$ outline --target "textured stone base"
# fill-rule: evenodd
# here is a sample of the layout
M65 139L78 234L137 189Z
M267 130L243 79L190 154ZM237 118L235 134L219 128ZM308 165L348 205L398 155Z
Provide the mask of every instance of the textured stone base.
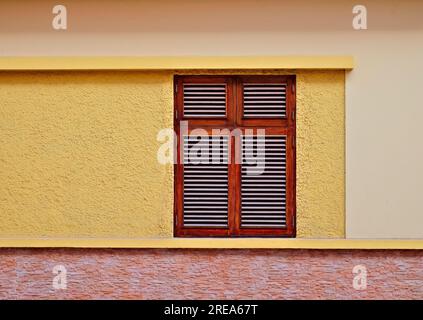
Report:
M404 299L423 299L423 251L379 250L200 250L173 249L171 250L147 249L1 249L0 254L0 298L5 299L196 299ZM367 269L367 289L360 291L354 289L352 268L356 265L364 265ZM53 288L53 268L57 265L64 265L67 270L67 290L58 290Z

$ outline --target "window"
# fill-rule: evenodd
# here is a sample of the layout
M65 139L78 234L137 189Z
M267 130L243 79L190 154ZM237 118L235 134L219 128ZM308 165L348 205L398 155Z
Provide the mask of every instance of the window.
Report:
M276 237L280 236L295 237L295 76L175 76L175 131L178 137L177 160L175 167L175 236L217 237L264 236Z

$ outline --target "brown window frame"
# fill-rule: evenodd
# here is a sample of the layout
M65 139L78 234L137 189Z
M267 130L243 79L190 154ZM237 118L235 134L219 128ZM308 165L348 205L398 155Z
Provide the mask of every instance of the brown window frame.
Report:
M296 237L296 145L295 141L296 131L296 75L283 76L265 75L249 75L245 76L227 75L210 76L206 75L185 76L177 74L174 78L175 89L174 94L175 109L174 116L174 126L177 138L177 162L174 166L175 184L174 218L174 236L179 237ZM188 121L188 133L192 130L198 128L205 129L210 135L212 128L227 129L232 130L238 128L243 132L247 129L266 129L266 135L277 134L283 134L287 136L286 181L286 228L241 228L241 165L234 162L236 137L230 137L231 146L230 153L231 160L228 166L228 228L188 227L183 226L183 163L180 151L180 121ZM281 119L264 118L258 119L243 119L243 103L242 84L256 82L264 83L279 82L286 83L286 117ZM227 117L223 119L209 118L205 119L185 118L183 112L183 83L225 83L227 87L226 112Z

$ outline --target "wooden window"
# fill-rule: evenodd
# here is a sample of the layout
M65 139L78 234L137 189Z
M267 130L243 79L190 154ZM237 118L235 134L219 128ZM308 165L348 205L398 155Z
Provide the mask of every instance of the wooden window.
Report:
M175 236L210 237L214 236L229 237L250 236L295 237L295 76L175 76L175 129L178 139L177 164L175 164Z

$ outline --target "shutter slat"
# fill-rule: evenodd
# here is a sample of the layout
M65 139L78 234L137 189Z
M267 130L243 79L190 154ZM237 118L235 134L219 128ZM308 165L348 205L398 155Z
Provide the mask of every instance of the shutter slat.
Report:
M248 228L279 228L286 227L286 136L282 135L273 135L264 137L248 136L242 137L243 152L241 174L241 227Z
M253 84L245 83L243 86L243 93L244 107L243 116L246 118L286 118L286 84L269 84L265 83L261 84Z
M189 118L226 118L226 84L193 84L187 83L183 85L183 109L184 117Z
M214 136L210 137L206 136L200 138L195 136L184 136L184 163L183 202L183 223L185 227L197 227L224 228L228 226L228 136ZM201 163L197 163L200 158ZM195 148L193 152L190 151Z

